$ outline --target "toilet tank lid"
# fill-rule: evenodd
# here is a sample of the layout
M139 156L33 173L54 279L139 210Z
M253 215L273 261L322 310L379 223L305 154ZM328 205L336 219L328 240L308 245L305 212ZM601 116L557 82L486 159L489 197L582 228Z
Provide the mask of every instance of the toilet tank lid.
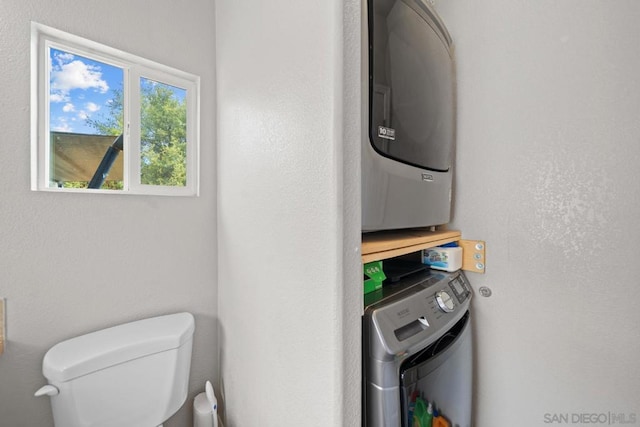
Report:
M68 381L83 375L121 363L156 353L180 347L192 337L195 327L193 315L185 312L140 320L116 326L73 338L54 345L45 355L43 362L43 374L51 383Z

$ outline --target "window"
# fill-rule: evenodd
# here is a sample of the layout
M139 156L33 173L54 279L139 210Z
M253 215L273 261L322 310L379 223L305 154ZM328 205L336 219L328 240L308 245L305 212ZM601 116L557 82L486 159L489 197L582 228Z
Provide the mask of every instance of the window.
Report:
M32 24L32 189L50 191L177 195L197 195L199 174L199 77L36 23Z

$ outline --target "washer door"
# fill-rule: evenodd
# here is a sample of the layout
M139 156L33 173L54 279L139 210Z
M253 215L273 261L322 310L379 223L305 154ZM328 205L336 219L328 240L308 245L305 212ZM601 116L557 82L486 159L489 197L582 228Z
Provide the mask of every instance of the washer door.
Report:
M419 396L432 403L435 409L450 422L451 426L471 427L472 395L472 338L470 324L470 315L468 311L464 317L436 342L404 361L400 369L400 379L402 426L409 427L413 424L409 412L409 402Z

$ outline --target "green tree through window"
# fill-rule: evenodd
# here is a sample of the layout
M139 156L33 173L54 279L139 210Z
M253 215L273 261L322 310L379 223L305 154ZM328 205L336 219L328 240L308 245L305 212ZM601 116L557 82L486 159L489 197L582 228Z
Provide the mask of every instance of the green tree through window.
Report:
M185 90L143 78L141 78L141 183L149 185L182 186L186 185L186 149L187 143Z

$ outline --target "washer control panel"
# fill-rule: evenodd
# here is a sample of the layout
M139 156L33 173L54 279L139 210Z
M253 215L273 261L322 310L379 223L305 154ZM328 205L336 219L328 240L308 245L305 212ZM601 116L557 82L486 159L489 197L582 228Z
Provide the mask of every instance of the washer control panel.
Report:
M381 300L365 307L364 319L367 326L366 333L372 343L381 341L385 344L378 346L371 350L373 355L380 361L388 357L395 357L420 343L428 341L449 328L468 310L471 294L471 289L466 278L462 272L449 273L433 272L422 273L415 279L393 285L380 291ZM384 291L395 291L385 296Z
M461 304L470 296L471 292L470 286L466 278L463 274L459 274L449 281L449 286L451 290L457 299L460 304Z

